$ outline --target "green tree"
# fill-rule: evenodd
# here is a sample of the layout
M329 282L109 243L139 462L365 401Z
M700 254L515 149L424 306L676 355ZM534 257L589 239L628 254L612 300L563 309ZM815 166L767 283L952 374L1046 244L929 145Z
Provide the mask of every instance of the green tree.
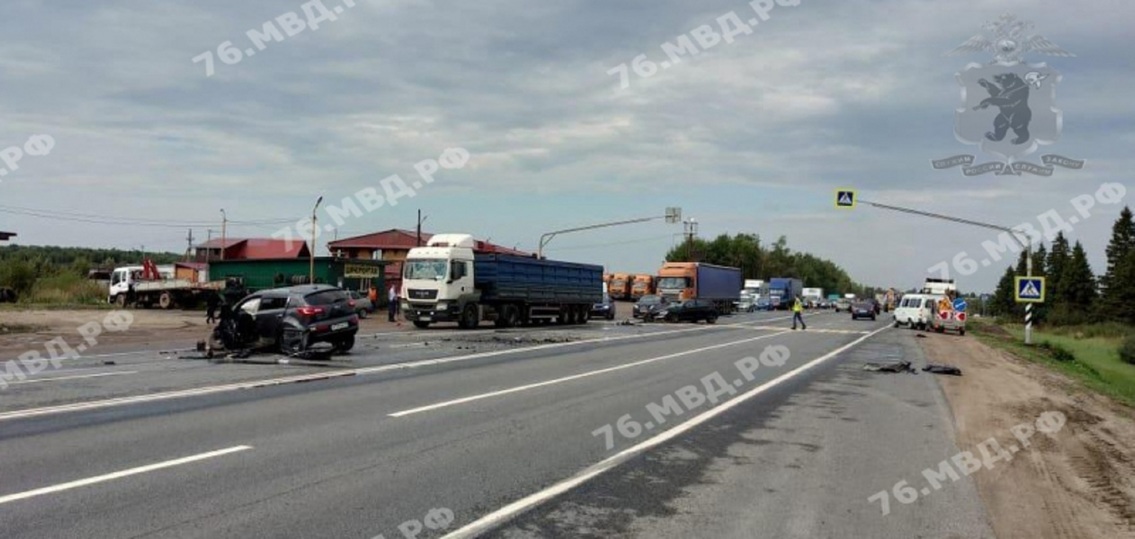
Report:
M1125 206L1113 226L1111 239L1106 249L1107 261L1106 271L1101 279L1101 287L1103 292L1102 305L1105 315L1114 316L1124 319L1124 314L1129 308L1129 303L1125 303L1125 298L1131 297L1135 288L1135 282L1130 279L1125 279L1120 276L1120 267L1124 262L1128 254L1135 250L1135 219L1129 207Z
M1092 271L1081 243L1077 241L1072 249L1072 253L1061 277L1062 291L1057 305L1079 313L1090 313L1097 297L1096 279Z
M1071 255L1068 240L1064 237L1063 232L1059 232L1053 241L1045 265L1045 273L1047 276L1046 286L1048 289L1047 293L1050 298L1062 298L1063 293L1061 284L1066 265Z
M1015 316L1016 307L1015 298L1015 281L1016 273L1013 267L1007 267L988 305L990 313L995 315L1008 317Z
M1115 284L1105 290L1106 300L1104 315L1111 319L1135 325L1135 287L1129 285L1135 282L1135 250L1126 253L1121 259L1117 260L1112 270L1111 277Z

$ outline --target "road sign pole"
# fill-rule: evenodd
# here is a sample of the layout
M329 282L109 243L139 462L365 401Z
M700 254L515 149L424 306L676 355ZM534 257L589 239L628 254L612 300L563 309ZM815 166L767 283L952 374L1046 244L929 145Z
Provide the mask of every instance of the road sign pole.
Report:
M1025 308L1025 345L1032 345L1032 303L1026 303ZM1031 241L1026 243L1026 277L1032 278L1033 267L1033 263L1031 255Z

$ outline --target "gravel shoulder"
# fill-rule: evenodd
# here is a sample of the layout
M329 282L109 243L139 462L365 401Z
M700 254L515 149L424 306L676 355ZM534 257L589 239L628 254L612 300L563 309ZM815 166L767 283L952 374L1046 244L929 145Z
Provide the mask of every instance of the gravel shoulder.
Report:
M955 418L958 446L976 452L977 445L993 437L1006 449L1018 442L1010 429L1018 424L1032 424L1045 411L1058 411L1066 417L1066 424L1052 436L1036 433L1030 446L1007 461L999 461L995 466L972 473L998 537L1047 538L1135 537L1135 421L1132 410L1107 398L1083 390L1075 382L1042 366L989 347L972 337L928 334L919 340L929 361L951 364L962 369L963 377L939 377Z

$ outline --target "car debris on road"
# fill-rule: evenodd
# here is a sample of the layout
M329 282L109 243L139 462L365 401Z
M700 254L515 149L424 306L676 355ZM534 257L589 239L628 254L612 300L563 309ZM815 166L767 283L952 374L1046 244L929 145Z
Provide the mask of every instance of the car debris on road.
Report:
M907 361L898 361L900 362L884 363L879 363L869 362L864 364L863 369L869 371L883 372L900 373L908 372L914 374L918 374L917 370L913 368L911 362Z
M960 368L951 365L931 363L922 368L923 371L935 374L943 374L948 375L961 376L962 372Z

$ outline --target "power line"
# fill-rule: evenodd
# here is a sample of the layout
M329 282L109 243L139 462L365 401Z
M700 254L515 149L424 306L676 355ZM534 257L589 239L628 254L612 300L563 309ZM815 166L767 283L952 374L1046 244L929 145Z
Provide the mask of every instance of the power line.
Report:
M216 222L208 221L188 221L162 220L143 218L117 217L107 217L90 214L59 212L9 206L0 206L0 213L28 216L59 221L81 222L85 223L124 226L171 228L202 227L212 226ZM268 219L264 220L232 221L229 222L238 226L258 226L282 224L295 222L295 219Z

